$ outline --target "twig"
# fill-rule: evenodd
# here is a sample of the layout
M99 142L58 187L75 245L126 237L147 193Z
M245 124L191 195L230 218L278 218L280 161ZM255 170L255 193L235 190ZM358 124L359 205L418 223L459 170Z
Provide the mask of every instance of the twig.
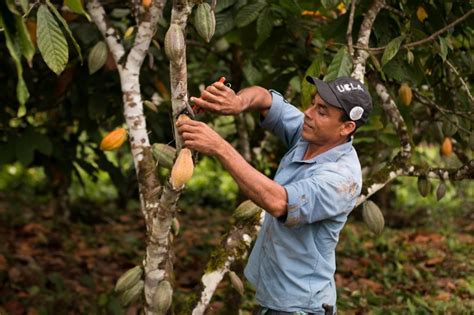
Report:
M406 17L406 14L403 12L397 9L392 7L392 6L385 4L384 6L383 4L383 9L384 9L388 11L392 12L402 17Z
M448 110L437 104L433 101L417 92L417 91L413 90L413 94L420 102L433 108L434 107L435 108L450 122L457 125L458 129L462 130L467 133L469 134L472 132L458 124L450 118L453 116L449 114L453 111ZM471 120L473 119L469 117L468 117L467 118Z
M347 31L346 35L348 44L348 48L350 56L353 57L354 55L353 42L352 35L352 31L354 19L355 9L356 0L352 0L351 3L351 7L348 25Z
M474 101L473 97L470 92L470 90L468 86L465 81L464 81L462 77L455 67L446 59L445 61L452 70L458 77L465 89L467 94L468 94L470 101L472 102Z
M429 36L423 39L406 44L401 47L401 48L405 48L405 49L414 47L436 39L438 36L451 28L468 18L473 12L474 14L474 9L470 9L466 14L439 30L435 32ZM374 48L369 48L362 45L360 45L353 47L355 48L363 50L367 50L376 53L381 53L385 50L387 46L378 47Z
M363 21L360 28L357 42L357 46L362 47L368 47L369 40L373 24L380 10L385 3L385 0L375 0L369 9L366 13ZM365 71L366 65L366 61L369 56L369 54L366 50L362 49L358 49L355 54L354 63L354 70L352 73L352 77L360 81L360 82L364 82Z

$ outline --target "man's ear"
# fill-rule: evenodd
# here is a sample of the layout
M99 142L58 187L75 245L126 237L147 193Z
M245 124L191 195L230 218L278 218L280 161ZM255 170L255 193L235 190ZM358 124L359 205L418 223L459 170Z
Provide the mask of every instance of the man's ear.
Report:
M340 134L342 135L340 136L346 137L353 132L356 128L356 123L353 121L347 121L343 123L343 127Z

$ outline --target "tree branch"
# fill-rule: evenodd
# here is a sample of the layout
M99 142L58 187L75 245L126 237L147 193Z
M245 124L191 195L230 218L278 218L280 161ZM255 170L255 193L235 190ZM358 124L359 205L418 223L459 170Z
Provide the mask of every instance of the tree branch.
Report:
M446 63L457 76L464 88L471 102L473 102L474 100L472 95L471 95L469 87L464 80L460 74L454 66L446 59Z
M400 176L425 176L429 178L447 180L453 180L457 181L467 179L474 180L474 160L471 160L457 169L431 168L427 169L423 167L411 165L400 167L386 167L379 171L371 177L372 179L377 178L377 180L366 180L370 183L364 187L364 192L359 197L356 203L356 208L392 180Z
M125 54L125 50L123 46L120 41L120 37L115 29L107 18L105 11L101 4L98 0L90 0L87 4L87 8L94 22L105 39L108 46L112 54L117 65L118 70L121 71L122 67L121 62L120 64L121 59Z
M230 231L223 239L222 246L213 251L211 258L207 266L207 270L201 279L203 287L201 294L200 300L192 311L192 315L202 315L209 304L214 293L218 285L222 280L224 276L229 270L231 263L237 259L242 259L246 257L252 241L256 236L264 219L264 211L261 211L259 216L250 221L238 223L232 227Z
M434 40L441 34L468 18L470 15L474 13L474 9L471 9L465 14L451 23L444 27L427 37L423 39L416 41L404 45L399 49L406 48L404 49L411 48L412 48ZM370 51L374 53L381 53L385 50L387 46L378 47L374 48L369 48L366 46L361 45L357 44L359 45L354 47L358 49Z
M407 130L406 124L397 107L384 85L379 81L376 85L376 91L382 101L381 105L384 110L388 116L390 120L394 125L401 143L401 159L408 160L411 156L411 140Z
M348 46L349 53L352 58L354 57L353 41L352 36L352 31L354 19L355 10L356 4L356 0L351 0L351 8L349 18L348 26L347 30L346 35Z
M375 0L372 5L367 12L361 26L359 31L359 35L356 48L361 47L368 47L368 44L371 32L372 26L374 22L377 15L382 7L386 2L383 0ZM354 70L352 73L352 77L358 80L363 83L364 81L366 61L370 54L365 50L360 48L356 51L354 65Z

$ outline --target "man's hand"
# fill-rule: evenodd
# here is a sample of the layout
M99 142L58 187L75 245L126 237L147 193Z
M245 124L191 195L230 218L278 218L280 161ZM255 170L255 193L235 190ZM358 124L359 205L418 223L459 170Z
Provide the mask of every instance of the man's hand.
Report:
M235 93L232 89L228 87L223 83L218 81L207 87L201 94L201 98L191 97L190 99L194 104L204 109L216 112L221 114L228 115L235 115L240 113L244 111L246 107L241 97Z
M192 149L207 155L216 155L226 142L223 138L206 124L202 122L194 120L186 120L184 121L178 121L176 124L178 130L181 135L184 142L185 147Z

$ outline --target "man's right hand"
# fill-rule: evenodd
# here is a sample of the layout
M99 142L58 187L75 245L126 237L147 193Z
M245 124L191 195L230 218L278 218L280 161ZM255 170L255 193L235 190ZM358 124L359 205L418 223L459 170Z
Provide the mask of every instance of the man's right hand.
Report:
M234 92L231 88L227 87L223 82L217 81L212 84L205 89L201 94L201 98L191 97L190 99L194 104L206 110L212 111L220 114L229 115L235 115L243 112L246 108L242 98Z

